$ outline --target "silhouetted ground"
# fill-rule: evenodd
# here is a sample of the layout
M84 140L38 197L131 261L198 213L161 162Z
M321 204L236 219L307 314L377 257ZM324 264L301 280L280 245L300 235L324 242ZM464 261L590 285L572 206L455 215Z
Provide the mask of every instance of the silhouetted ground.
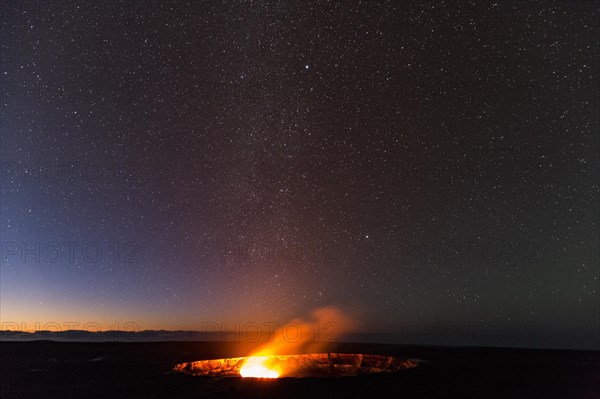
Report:
M200 342L105 343L86 343L38 341L34 342L0 342L0 398L200 398L204 397L221 398L401 398L479 397L485 398L600 398L600 352L479 348L453 348L358 344L340 344L335 347L336 352L382 354L421 360L420 366L395 373L326 379L295 379L259 380L236 378L217 379L191 376L172 372L173 365L186 361L247 355L252 346L238 343Z

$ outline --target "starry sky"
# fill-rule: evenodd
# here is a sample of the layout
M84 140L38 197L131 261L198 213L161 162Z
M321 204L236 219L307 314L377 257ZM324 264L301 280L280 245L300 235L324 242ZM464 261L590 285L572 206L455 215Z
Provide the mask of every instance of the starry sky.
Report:
M249 1L1 1L1 210L0 319L34 329L35 323L97 323L104 328L133 321L140 329L200 329L204 323L284 322L319 307L335 305L352 315L362 332L401 333L409 325L418 332L443 331L466 327L474 345L483 334L502 334L506 346L598 347L599 321L598 164L598 5L590 1L409 2Z

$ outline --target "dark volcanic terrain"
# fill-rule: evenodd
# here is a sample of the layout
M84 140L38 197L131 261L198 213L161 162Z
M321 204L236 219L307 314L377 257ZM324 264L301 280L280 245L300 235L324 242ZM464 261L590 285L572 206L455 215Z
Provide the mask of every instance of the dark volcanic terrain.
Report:
M203 398L343 398L384 397L430 398L449 397L511 398L600 398L600 352L588 351L536 350L485 348L458 348L360 344L339 344L332 348L341 353L367 353L417 359L420 366L393 373L377 374L326 379L312 378L286 378L271 380L197 377L173 372L173 367L179 363L200 360L246 355L253 347L239 343L199 342L95 343L37 341L33 342L0 342L0 398Z

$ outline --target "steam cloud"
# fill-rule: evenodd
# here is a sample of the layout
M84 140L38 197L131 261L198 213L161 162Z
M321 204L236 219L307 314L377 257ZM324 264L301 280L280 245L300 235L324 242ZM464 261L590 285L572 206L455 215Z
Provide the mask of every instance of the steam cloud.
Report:
M310 314L308 318L296 318L274 332L271 342L260 347L250 356L263 356L308 353L315 353L323 351L334 339L342 334L348 333L356 328L356 323L347 315L339 309L332 306L314 309Z

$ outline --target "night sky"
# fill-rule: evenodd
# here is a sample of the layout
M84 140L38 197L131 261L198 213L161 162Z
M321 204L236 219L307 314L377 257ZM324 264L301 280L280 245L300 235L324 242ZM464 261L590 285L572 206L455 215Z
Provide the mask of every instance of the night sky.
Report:
M131 322L141 329L200 330L205 323L285 322L319 307L334 305L352 316L362 332L427 334L437 330L441 342L458 330L467 332L466 343L478 344L485 335L501 335L505 346L599 347L599 186L598 3L583 1L545 2L392 2L184 1L1 1L1 238L0 315L2 323L26 324L27 331L46 323L97 323L104 330Z

